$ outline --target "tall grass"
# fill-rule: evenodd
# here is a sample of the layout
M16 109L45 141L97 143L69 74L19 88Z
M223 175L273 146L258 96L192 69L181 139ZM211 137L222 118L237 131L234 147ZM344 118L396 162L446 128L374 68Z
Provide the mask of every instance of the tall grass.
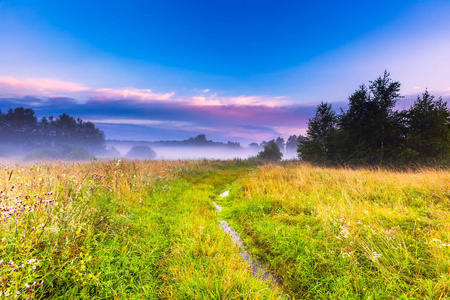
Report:
M229 199L221 201L225 208L224 214L243 236L244 241L259 258L267 263L270 269L279 276L283 285L295 298L356 299L439 299L450 297L450 171L427 169L400 172L396 171L315 167L305 164L288 163L284 165L271 164L261 167L234 183Z
M278 298L282 292L268 288L268 284L251 276L247 266L242 262L232 243L217 225L217 217L210 202L219 187L230 183L231 175L219 175L243 164L239 161L223 163L219 162L116 161L112 162L70 163L46 163L31 165L2 165L0 172L0 297L60 299L76 298L115 299L171 299L178 298L203 299L207 298L218 299L244 298L251 299ZM206 173L214 184L204 183L201 179Z
M30 165L0 165L0 298L43 299L277 299L288 293L295 299L443 299L450 296L450 171L423 169L402 172L382 170L317 168L306 164L290 163L260 165L253 161L237 160L233 161L120 161L76 163L45 163ZM222 232L211 200L221 203L224 209L219 215L236 228L247 247L278 277L282 290L252 276L248 266L241 258L230 237ZM230 196L222 199L217 196L231 187Z

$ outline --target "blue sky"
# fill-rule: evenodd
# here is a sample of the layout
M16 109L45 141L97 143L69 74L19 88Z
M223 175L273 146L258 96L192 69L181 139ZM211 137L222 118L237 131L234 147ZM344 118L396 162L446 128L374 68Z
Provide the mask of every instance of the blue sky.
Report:
M405 105L427 87L434 94L449 99L450 86L450 1L169 1L6 1L0 0L0 109L18 104L34 108L39 116L66 112L93 121L104 130L108 138L164 139L183 138L206 132L207 137L223 141L231 140L245 143L305 132L307 118L312 116L315 106L321 101L333 102L336 108L345 106L347 97L362 83L375 79L386 69L391 72L392 79L401 81Z

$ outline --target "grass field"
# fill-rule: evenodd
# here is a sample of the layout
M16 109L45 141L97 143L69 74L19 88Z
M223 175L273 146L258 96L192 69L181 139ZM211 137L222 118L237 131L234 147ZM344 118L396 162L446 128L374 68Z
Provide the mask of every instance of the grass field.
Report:
M231 161L125 161L73 163L44 163L32 165L1 165L0 173L0 298L37 299L351 299L442 299L450 297L450 171L425 169L406 172L318 168L296 162L260 165L253 161L235 160ZM219 219L225 219L237 230L248 250L279 279L279 287L253 276L230 237L219 227ZM219 203L224 209L217 213L211 201ZM229 197L222 198L218 195L229 189Z

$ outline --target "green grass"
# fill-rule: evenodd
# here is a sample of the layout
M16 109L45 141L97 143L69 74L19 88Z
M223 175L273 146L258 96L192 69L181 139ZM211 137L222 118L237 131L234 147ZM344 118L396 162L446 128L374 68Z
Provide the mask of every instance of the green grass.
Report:
M413 171L359 170L319 168L297 163L259 164L255 161L239 160L220 162L207 160L183 162L153 161L130 161L20 165L2 165L0 171L0 298L43 299L282 299L287 294L293 299L443 299L450 297L450 172L445 170L422 169ZM225 219L236 228L247 247L280 280L279 288L254 277L231 240L219 227L219 219ZM211 201L219 203L225 208L218 216ZM230 196L222 199L218 195L230 188Z
M3 196L0 205L8 208L0 216L12 215L0 223L0 260L4 260L0 268L0 289L4 298L5 294L17 295L22 298L69 299L275 299L281 297L281 291L252 276L229 237L224 234L218 225L217 216L210 201L240 173L247 170L244 162L96 162L88 164L44 164L19 168L4 167L2 171ZM14 268L9 265L10 261L14 263Z
M241 232L245 243L281 280L284 289L297 299L442 299L450 296L450 172L424 169L414 172L403 172L316 168L307 165L290 163L283 165L270 165L264 166L234 183L229 198L222 201L222 205L226 208L222 215Z

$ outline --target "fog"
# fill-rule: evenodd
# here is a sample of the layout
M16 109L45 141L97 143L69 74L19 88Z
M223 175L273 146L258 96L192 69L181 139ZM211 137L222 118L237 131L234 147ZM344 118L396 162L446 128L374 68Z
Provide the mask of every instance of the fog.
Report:
M207 159L221 159L223 160L237 158L245 159L256 155L260 149L252 148L248 147L244 148L234 148L223 146L171 146L149 145L148 146L156 152L156 159L175 160L184 160ZM138 142L132 143L121 143L107 142L107 148L113 147L121 154L116 157L125 157L132 147L136 145L147 145Z
M43 143L32 146L0 144L0 163L23 162L54 161L79 161L97 159L103 160L112 159L146 159L179 160L218 159L223 160L239 158L244 159L256 156L264 147L243 147L224 145L205 146L199 145L181 145L171 146L148 142L116 141L106 141L105 146L102 151L97 151L90 149L89 145L83 145L84 147L67 145L59 146ZM147 156L137 157L130 154L130 149L140 147L151 151L151 155ZM284 152L283 160L296 158L296 153L288 152Z
M182 146L152 145L146 142L122 142L116 143L106 141L106 151L89 151L81 147L71 147L67 146L61 147L53 147L44 144L38 147L20 147L9 145L0 145L0 163L23 162L54 161L79 161L97 159L103 160L114 159L149 159L172 160L218 159L223 160L239 158L244 159L256 156L263 147L239 147L217 146L192 146L194 145ZM140 146L149 147L152 151L153 156L149 157L136 157L130 156L130 150L136 146ZM288 152L284 152L283 160L296 158L296 153Z

